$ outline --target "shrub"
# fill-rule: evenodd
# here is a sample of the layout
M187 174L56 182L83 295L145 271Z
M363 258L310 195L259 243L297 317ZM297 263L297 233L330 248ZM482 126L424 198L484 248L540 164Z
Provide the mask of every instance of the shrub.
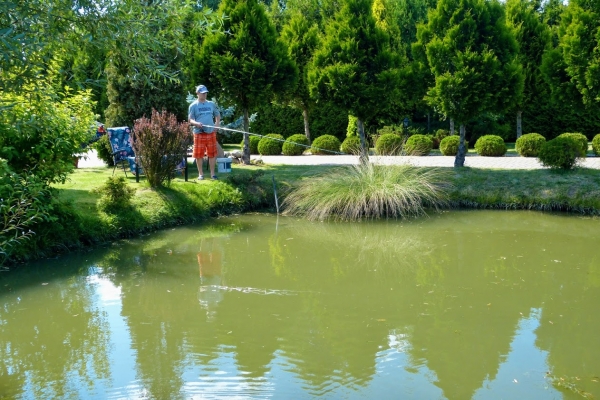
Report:
M283 142L284 140L283 136L279 134L271 133L261 138L258 144L258 153L262 155L280 155L282 151Z
M160 187L165 183L169 184L175 175L177 167L185 157L189 138L189 126L187 122L178 123L175 115L164 110L160 112L152 110L151 119L143 117L135 121L134 128L131 136L133 148L138 158L147 180L151 187Z
M460 137L457 135L451 135L441 140L439 147L441 152L444 156L456 156L458 152L458 149L460 141ZM464 144L467 145L467 143Z
M104 182L106 183L93 191L101 195L97 203L99 209L106 212L114 212L131 206L130 202L135 193L135 189L129 186L128 185L125 177L121 176L117 177L111 176Z
M352 154L355 155L359 154L361 149L360 144L360 138L357 136L348 136L342 143L340 147L341 152L348 154Z
M323 135L315 139L312 144L311 149L312 154L325 155L337 154L340 150L341 144L338 138L332 135Z
M588 145L587 137L581 133L564 133L558 136L559 137L565 137L570 138L575 141L578 145L580 149L579 157L584 157L587 155Z
M520 156L527 157L537 157L539 151L543 145L547 140L541 135L537 133L528 133L530 134L525 134L516 140L515 148L517 152Z
M594 152L595 155L598 156L600 155L600 134L596 134L598 135L595 135L592 141L592 148Z
M110 167L114 167L114 159L112 153L112 148L107 134L105 134L100 137L100 139L95 142L91 147L96 150L99 159L103 161Z
M581 155L581 147L579 143L571 137L560 136L547 142L541 147L538 157L541 164L552 169L559 169L568 170L573 168L577 165L578 159Z
M406 142L404 146L404 150L406 154L413 155L421 156L429 154L429 153L433 147L433 142L432 138L426 135L416 134L409 137Z
M433 137L433 148L435 149L439 149L439 146L442 140L446 137L450 136L450 131L445 129L438 129Z
M250 154L254 155L259 154L258 148L258 144L262 138L263 137L252 135L249 136L249 140ZM241 149L243 149L244 145L244 143L243 138L240 144Z
M283 143L282 150L283 154L292 156L295 155L301 155L308 147L309 142L307 137L303 134L295 134L285 139L287 140Z
M352 115L348 115L348 123L346 135L348 137L357 137L359 136L358 131L358 118Z
M14 172L20 174L25 171L32 171L46 183L65 183L68 174L74 169L73 155L82 151L82 145L87 144L95 137L93 104L90 91L57 93L52 90L52 85L46 84L43 90L36 90L34 94L28 93L18 94L0 90L0 102L2 110L0 114L0 158L5 159Z
M402 149L403 142L403 138L397 134L389 133L380 135L375 145L375 150L376 154L381 155L397 155L401 153Z
M477 140L475 144L475 148L477 152L480 156L484 156L495 157L502 156L506 154L507 148L502 137L495 135L484 135Z

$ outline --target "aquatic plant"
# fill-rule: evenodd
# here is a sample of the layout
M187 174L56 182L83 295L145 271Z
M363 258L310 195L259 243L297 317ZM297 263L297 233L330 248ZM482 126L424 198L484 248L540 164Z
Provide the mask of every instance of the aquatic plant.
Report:
M369 163L363 163L359 165L342 167L301 181L297 187L291 190L282 204L286 214L303 216L311 220L337 219L342 220L359 220L363 218L402 218L424 214L427 207L437 209L447 201L446 191L450 188L447 172L441 169L424 169L409 165L376 165Z

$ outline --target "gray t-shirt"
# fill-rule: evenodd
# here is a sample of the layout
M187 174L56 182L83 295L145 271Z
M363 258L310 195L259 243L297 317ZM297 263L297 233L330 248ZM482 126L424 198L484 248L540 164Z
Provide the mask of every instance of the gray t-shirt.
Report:
M188 111L189 118L201 123L204 125L214 125L214 118L220 117L220 113L218 108L214 102L208 100L202 103L196 100L189 106L189 113ZM201 128L194 126L193 129L193 133L212 133L215 128Z

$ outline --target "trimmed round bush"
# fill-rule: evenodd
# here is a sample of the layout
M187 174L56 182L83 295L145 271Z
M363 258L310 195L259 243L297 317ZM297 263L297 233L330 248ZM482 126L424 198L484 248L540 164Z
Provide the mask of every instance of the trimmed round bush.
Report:
M360 138L357 136L348 136L342 143L340 148L341 152L349 154L353 154L356 155L360 153Z
M538 154L538 157L541 164L552 169L557 169L570 170L576 166L581 153L581 146L577 141L570 137L562 137L560 136L545 143L541 148Z
M592 141L592 148L595 155L598 156L600 155L600 134L596 134L598 135L595 135Z
M340 150L341 144L338 138L332 135L323 135L318 137L313 141L311 149L312 154L319 155L328 155L337 154Z
M433 137L433 148L435 149L439 149L439 146L441 142L444 138L450 136L450 131L445 129L438 129Z
M282 150L283 154L290 156L297 155L301 155L308 147L309 142L307 137L303 134L295 134L285 139L287 140L283 143Z
M529 133L523 135L517 139L515 144L515 148L518 154L523 157L537 157L540 150L544 143L546 143L546 139L541 135L537 133Z
M506 155L507 148L504 142L503 138L497 135L484 135L477 140L475 144L475 148L477 152L480 156L497 157Z
M586 157L587 153L588 145L588 141L586 136L581 133L564 133L558 136L559 137L565 137L570 138L573 140L578 143L580 150L580 157Z
M429 154L429 153L433 147L433 139L426 135L420 134L416 134L409 137L406 142L404 146L404 150L406 154L410 155L423 156Z
M261 138L258 144L258 151L260 155L280 155L282 151L282 147L284 139L282 135L278 134L269 134Z
M439 148L441 152L444 156L456 156L458 152L458 149L460 141L460 137L457 135L452 135L446 137L441 140ZM467 141L465 144L467 145Z
M386 133L379 136L375 145L375 150L376 154L381 155L397 155L401 153L402 149L403 141L402 137L396 134L390 133Z
M261 138L260 136L251 135L249 136L249 140L250 154L254 155L259 154L258 147L258 143L260 142ZM244 145L244 141L242 140L240 144L241 149L243 150Z

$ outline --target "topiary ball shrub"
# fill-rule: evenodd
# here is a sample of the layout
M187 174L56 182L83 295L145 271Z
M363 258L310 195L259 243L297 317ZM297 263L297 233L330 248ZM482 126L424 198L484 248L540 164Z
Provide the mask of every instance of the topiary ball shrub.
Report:
M282 150L283 154L288 156L301 155L308 147L309 142L307 137L303 134L295 134L285 139L287 140L283 143Z
M600 134L596 134L598 135L595 135L592 141L592 148L595 155L598 156L600 155Z
M578 143L580 150L579 156L582 157L586 157L587 153L588 145L588 141L586 136L580 133L564 133L558 136L559 137L565 137L570 138L576 142Z
M262 138L260 136L250 135L249 140L250 154L256 155L259 154L258 147L259 142ZM244 145L244 141L242 140L240 144L241 149L243 150Z
M458 152L458 149L460 141L460 137L457 135L453 135L445 137L441 140L439 148L443 156L456 156ZM466 146L468 142L465 142Z
M409 137L406 142L404 146L404 150L406 154L410 155L423 156L429 154L429 153L433 147L433 139L426 135L416 134Z
M269 134L260 139L258 146L258 153L261 155L280 155L282 151L282 147L284 140L283 136L279 134L273 134Z
M450 131L445 129L438 129L433 137L433 148L435 149L439 149L439 146L442 140L447 137L450 136Z
M525 134L516 140L515 149L520 156L525 157L537 157L540 150L544 143L546 143L546 139L541 135L537 133L528 133L530 134Z
M544 166L554 169L570 170L576 166L581 154L581 146L576 140L570 137L559 136L545 143L541 148L538 154L539 161Z
M377 155L397 155L401 154L402 149L403 141L402 137L396 134L392 133L386 133L379 136L375 145L375 151Z
M360 153L360 138L357 136L348 136L342 143L340 149L343 153L356 155Z
M311 153L315 155L330 155L337 154L340 150L341 144L338 138L332 135L323 135L316 138L313 142L311 148Z
M507 148L502 137L495 135L484 135L477 140L475 144L475 148L477 152L480 156L497 157L506 155Z

